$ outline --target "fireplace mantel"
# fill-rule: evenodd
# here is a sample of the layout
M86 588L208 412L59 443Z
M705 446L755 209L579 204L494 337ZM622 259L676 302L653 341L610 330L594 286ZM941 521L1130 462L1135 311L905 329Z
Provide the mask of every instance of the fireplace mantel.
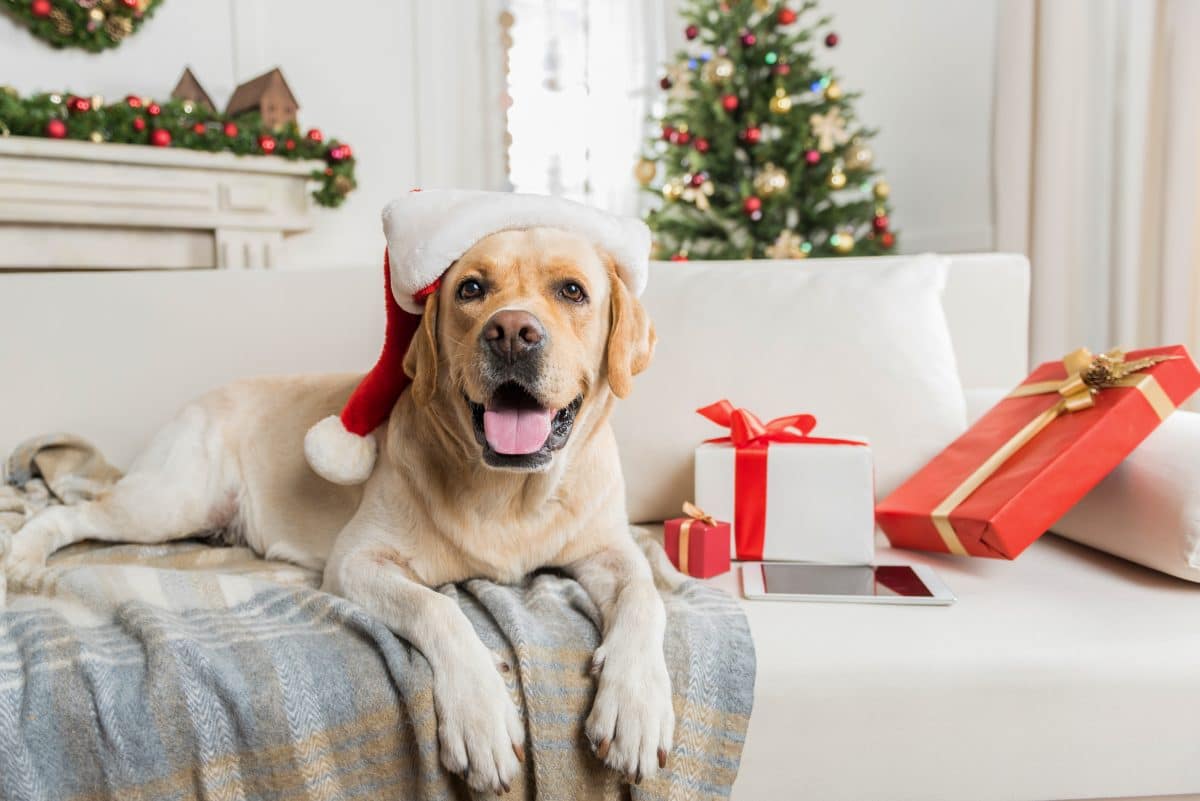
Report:
M309 175L324 166L320 161L289 161L278 157L248 156L133 145L48 140L25 137L0 137L0 270L266 268L278 265L283 237L308 230L313 225Z

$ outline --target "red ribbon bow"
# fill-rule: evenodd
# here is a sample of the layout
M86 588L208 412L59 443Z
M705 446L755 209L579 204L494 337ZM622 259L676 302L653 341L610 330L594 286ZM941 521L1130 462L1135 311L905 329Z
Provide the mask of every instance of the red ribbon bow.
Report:
M764 550L767 500L767 453L771 443L823 444L864 446L864 442L846 439L815 437L809 435L818 422L812 414L797 414L778 417L764 424L756 415L723 399L696 412L718 425L729 429L729 436L710 439L705 442L718 444L731 443L735 449L735 496L733 530L737 558L743 560L762 560Z

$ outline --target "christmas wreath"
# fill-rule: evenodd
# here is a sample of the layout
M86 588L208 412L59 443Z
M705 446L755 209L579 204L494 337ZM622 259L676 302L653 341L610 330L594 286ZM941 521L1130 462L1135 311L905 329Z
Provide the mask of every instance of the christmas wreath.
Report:
M257 111L230 117L188 100L157 101L133 95L108 105L100 96L87 97L63 93L41 94L23 98L10 87L0 88L0 136L25 136L170 147L213 152L227 151L240 155L269 155L294 160L321 159L326 165L311 175L320 185L312 194L318 204L336 208L355 187L355 160L350 146L335 139L327 140L317 127L303 133L294 121L273 130L264 125Z
M0 8L27 26L34 35L57 48L76 47L95 52L118 46L132 33L136 31L164 0L0 0Z

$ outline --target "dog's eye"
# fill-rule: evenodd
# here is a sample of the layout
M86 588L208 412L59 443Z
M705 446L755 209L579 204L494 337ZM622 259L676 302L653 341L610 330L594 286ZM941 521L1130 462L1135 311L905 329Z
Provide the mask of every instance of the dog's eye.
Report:
M586 293L580 284L573 282L568 282L561 287L559 294L565 299L574 303L583 303L587 298Z
M483 296L484 292L484 288L480 281L473 279L467 279L460 284L457 291L457 297L463 301L477 299Z

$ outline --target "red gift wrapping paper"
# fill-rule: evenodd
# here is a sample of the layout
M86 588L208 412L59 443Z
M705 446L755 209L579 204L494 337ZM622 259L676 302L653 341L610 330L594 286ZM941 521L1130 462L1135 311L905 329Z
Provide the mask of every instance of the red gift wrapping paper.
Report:
M729 571L731 566L730 552L731 528L729 523L688 517L670 519L664 522L664 548L670 561L683 573L698 578L709 578Z
M1168 346L1097 358L1081 349L1062 361L1041 364L1026 380L941 453L876 506L876 520L893 546L966 555L1013 559L1080 500L1200 386L1200 372L1183 346ZM1116 370L1106 382L1104 371L1115 364Z

